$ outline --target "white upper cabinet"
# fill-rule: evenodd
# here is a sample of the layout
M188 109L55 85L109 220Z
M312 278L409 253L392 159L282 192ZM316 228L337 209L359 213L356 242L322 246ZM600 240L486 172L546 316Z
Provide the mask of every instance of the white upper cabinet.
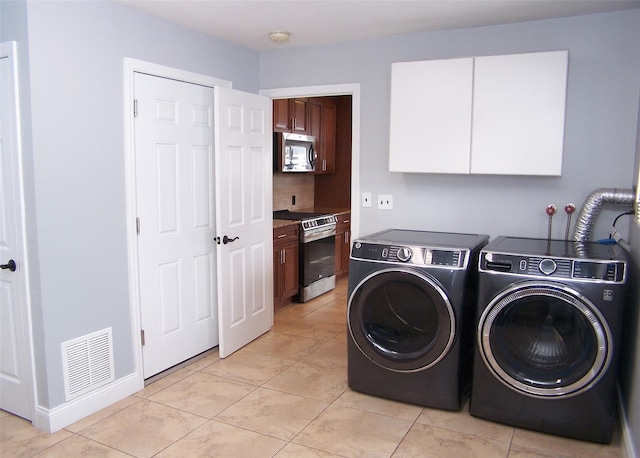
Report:
M400 63L392 63L391 114L389 170L396 172L561 176L568 63L568 51L548 52Z
M468 173L471 142L472 92L473 84L473 58L396 63L392 64L392 79L390 117L391 121L389 171L402 172Z
M485 57L475 57L472 151L471 158L471 174L544 175L561 176L563 151L568 58L568 51L549 52Z

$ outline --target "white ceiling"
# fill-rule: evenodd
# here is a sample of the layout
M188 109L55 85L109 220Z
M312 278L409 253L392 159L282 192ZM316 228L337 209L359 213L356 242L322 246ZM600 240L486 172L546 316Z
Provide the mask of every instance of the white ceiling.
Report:
M501 24L606 12L640 7L640 0L115 0L121 3L176 24L258 51L264 51L288 47L316 45L410 33ZM274 31L288 31L291 39L286 43L271 43L269 33Z

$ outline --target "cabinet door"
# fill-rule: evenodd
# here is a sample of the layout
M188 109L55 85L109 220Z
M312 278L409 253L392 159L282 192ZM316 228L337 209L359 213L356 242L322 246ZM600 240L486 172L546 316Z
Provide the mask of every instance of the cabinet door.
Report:
M273 99L273 130L277 132L291 132L291 120L292 118L290 110L290 99Z
M390 120L390 137L389 170L395 172L468 173L471 138L471 124L473 69L473 58L393 63L392 68Z
M336 237L335 242L335 275L338 277L343 274L344 271L342 258L344 258L342 254L344 250L344 233L346 232L337 229L335 237Z
M336 129L337 113L337 108L335 102L328 98L311 98L309 101L309 111L310 135L316 136L316 151L317 155L316 164L316 174L331 173L335 172Z
M343 276L348 273L349 269L350 249L350 231L351 230L347 229L340 232L340 234L336 234L336 251L335 255L336 259L336 276Z
M291 128L291 132L301 134L309 134L309 124L308 103L308 99L304 98L298 98L292 100L292 104L290 108L292 113L293 118Z
M309 123L308 102L308 98L298 98L294 99L273 99L273 130L279 132L289 132L301 134L309 134Z
M282 259L282 251L281 247L275 248L274 246L273 255L273 268L274 290L274 300L277 301L283 298L282 291L282 271L281 265Z
M322 145L323 141L322 136L322 120L321 122L322 114L322 105L320 99L310 99L308 107L309 119L309 135L314 136L316 139L315 147L316 155L316 172L320 172L321 166L320 158L322 154Z
M336 229L336 248L335 252L336 268L336 276L340 276L348 273L349 268L350 250L350 213L338 215L338 221Z
M548 52L482 57L475 58L472 152L471 159L471 173L479 174L536 175L559 176L562 170L562 164L568 59L568 51Z
M291 244L282 247L283 253L283 263L281 267L282 285L282 298L288 298L298 293L299 281L299 252L297 244Z
M273 245L274 281L274 298L277 303L298 293L299 279L299 272L298 268L299 264L298 233L298 227L295 223L290 225L276 228L273 231Z
M327 173L331 173L335 172L336 129L337 109L335 103L327 101L323 104L322 111L322 124L321 128L322 146L322 151L320 165L322 172Z

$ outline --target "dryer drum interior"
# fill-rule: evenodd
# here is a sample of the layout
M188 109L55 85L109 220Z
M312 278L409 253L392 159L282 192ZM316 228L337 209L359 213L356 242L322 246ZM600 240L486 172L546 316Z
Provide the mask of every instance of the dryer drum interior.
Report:
M455 318L451 304L443 290L434 279L409 269L386 269L374 273L363 279L354 289L349 301L348 320L349 330L359 350L375 363L388 369L399 371L417 371L426 369L434 365L444 357L454 341L455 333Z
M610 363L612 351L610 331L599 311L585 298L578 293L567 288L550 285L530 284L513 287L492 301L483 313L478 326L478 344L485 363L500 380L511 388L529 395L545 397L554 396L571 396L587 390L601 378Z

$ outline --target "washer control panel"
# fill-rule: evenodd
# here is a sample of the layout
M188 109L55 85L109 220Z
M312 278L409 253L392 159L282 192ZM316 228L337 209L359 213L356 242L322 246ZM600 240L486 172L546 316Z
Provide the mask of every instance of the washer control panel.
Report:
M465 268L468 260L468 250L460 249L453 249L400 245L396 245L355 241L352 248L351 258L355 259L425 266Z
M602 260L586 260L552 257L542 257L483 252L480 258L480 270L498 273L504 273L540 277L597 281L617 283L625 281L625 263L620 261Z

